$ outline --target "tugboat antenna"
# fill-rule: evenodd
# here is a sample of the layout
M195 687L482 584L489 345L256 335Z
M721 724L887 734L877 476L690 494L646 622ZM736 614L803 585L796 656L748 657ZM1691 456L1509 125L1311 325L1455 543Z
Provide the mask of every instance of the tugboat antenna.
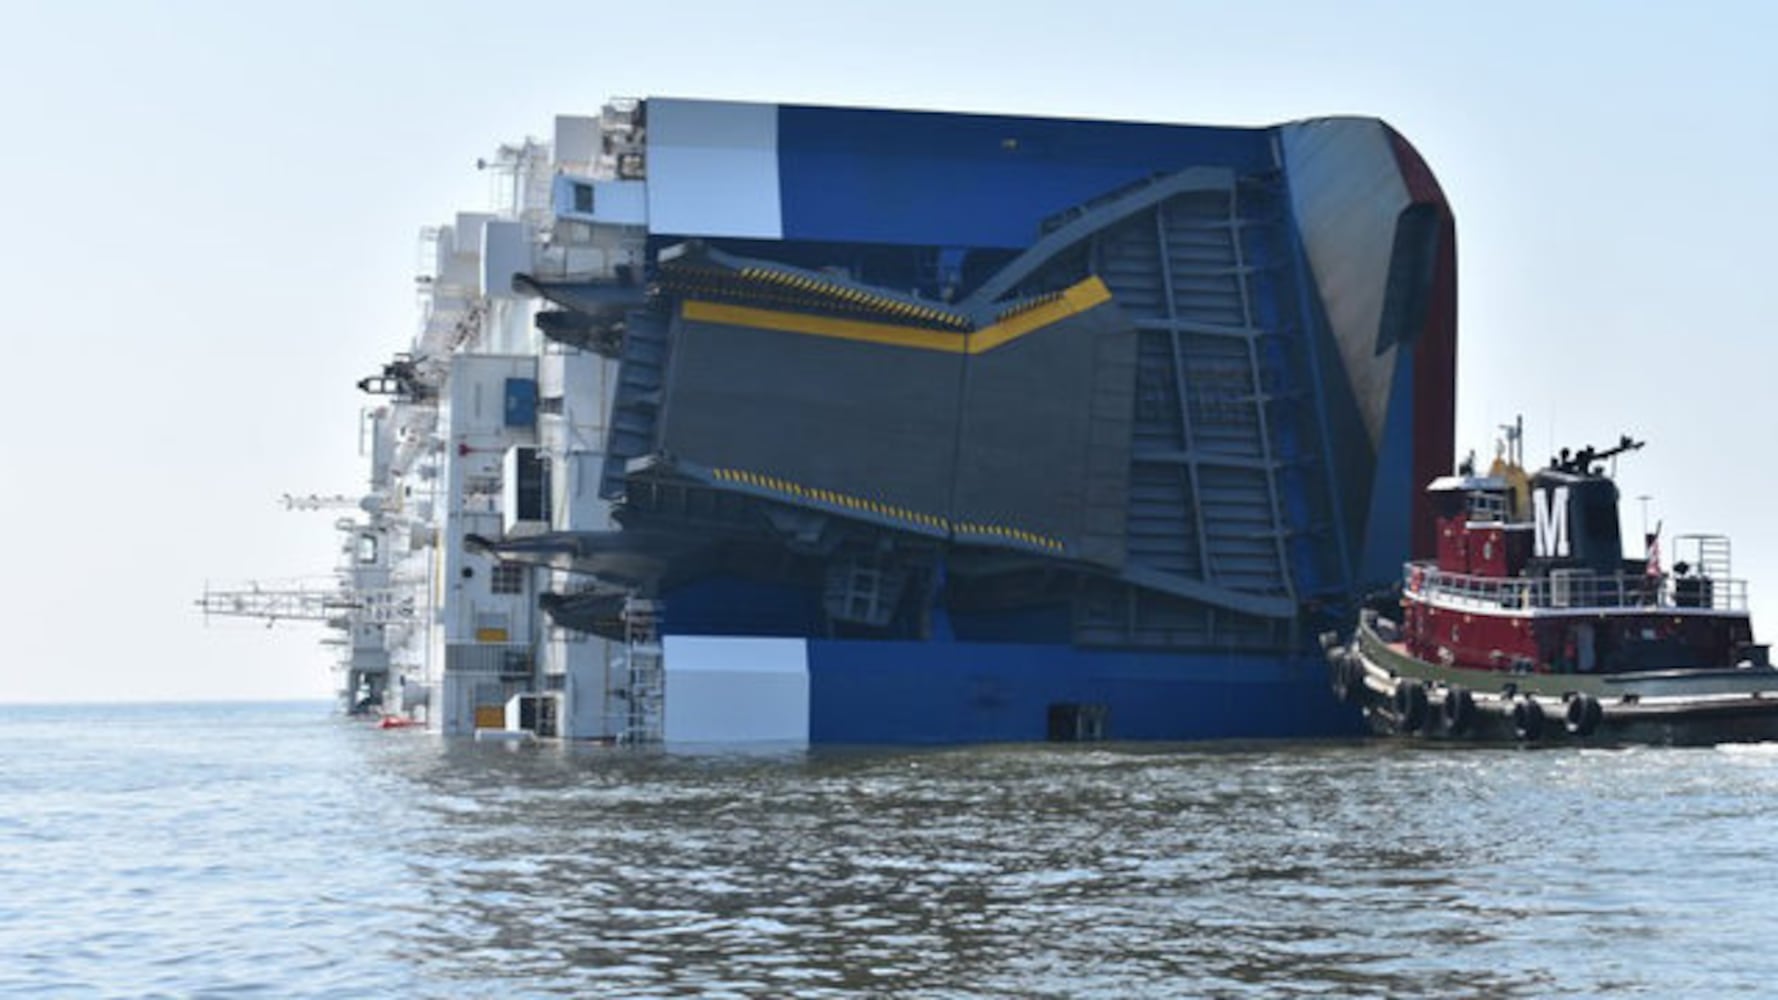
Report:
M1500 425L1507 445L1507 459L1512 465L1523 468L1523 415L1515 416L1515 421L1511 424Z

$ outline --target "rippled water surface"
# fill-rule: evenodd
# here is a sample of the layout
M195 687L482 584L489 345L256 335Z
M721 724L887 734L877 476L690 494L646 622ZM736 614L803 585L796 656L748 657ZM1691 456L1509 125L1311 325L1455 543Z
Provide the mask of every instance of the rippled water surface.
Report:
M8 709L0 739L0 992L16 995L1240 996L1773 996L1778 979L1778 747L1607 751L1447 750L1377 744L1234 747L1015 747L684 755L554 746L504 747L370 728L300 704Z

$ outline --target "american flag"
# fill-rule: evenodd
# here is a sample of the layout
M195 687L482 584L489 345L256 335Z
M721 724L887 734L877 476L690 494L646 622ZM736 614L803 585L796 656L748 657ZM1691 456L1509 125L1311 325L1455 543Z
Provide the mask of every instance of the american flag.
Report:
M1650 578L1658 578L1662 575L1658 529L1656 533L1645 534L1646 560L1646 575Z

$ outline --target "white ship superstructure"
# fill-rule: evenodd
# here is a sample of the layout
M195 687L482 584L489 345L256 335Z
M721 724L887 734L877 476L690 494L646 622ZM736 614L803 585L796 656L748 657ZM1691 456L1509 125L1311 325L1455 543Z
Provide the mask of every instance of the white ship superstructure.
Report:
M368 491L362 496L286 498L292 510L357 510L336 522L345 539L335 581L208 591L200 604L214 615L325 622L342 634L323 640L338 651L341 704L348 710L416 718L450 735L506 726L508 711L523 711L527 729L568 738L613 738L627 726L626 677L612 681L612 643L586 632L552 626L538 606L541 593L571 594L578 588L565 571L501 561L465 543L471 539L495 541L551 531L596 531L611 527L610 504L597 496L615 363L593 352L544 341L534 325L538 299L515 286L514 275L602 280L639 267L647 229L636 102L616 100L596 116L560 116L552 143L530 138L505 145L476 166L491 178L491 205L421 231L418 291L419 322L411 343L358 386L381 400L363 413L361 449L370 462Z
M630 196L634 213L643 203L617 175L634 106L612 106L601 118L560 117L553 144L530 140L504 146L478 166L492 176L496 203L488 212L462 213L422 237L431 266L419 276L422 321L411 347L364 387L389 394L388 415L373 424L392 457L385 468L373 462L372 491L413 516L403 560L412 579L425 581L426 631L421 641L391 651L395 670L425 686L427 722L449 735L505 726L507 711L522 707L529 729L575 739L612 736L608 641L551 626L538 607L539 593L573 589L558 571L500 561L465 544L470 539L498 540L553 530L599 530L610 526L610 505L597 496L613 363L589 351L544 344L533 323L537 301L515 288L515 274L606 276L640 259L644 218L633 213L611 226L592 216L587 188L595 186L614 207ZM618 140L604 141L608 122Z

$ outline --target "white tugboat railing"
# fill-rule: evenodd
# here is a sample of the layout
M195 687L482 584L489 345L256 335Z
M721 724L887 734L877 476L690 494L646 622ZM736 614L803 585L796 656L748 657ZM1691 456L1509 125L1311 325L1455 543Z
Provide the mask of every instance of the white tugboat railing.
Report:
M1656 577L1625 573L1607 575L1556 569L1548 577L1497 578L1453 573L1440 570L1428 563L1409 563L1404 566L1405 593L1420 600L1481 610L1532 611L1602 611L1747 612L1748 606L1747 581L1696 576L1675 577L1666 574Z

